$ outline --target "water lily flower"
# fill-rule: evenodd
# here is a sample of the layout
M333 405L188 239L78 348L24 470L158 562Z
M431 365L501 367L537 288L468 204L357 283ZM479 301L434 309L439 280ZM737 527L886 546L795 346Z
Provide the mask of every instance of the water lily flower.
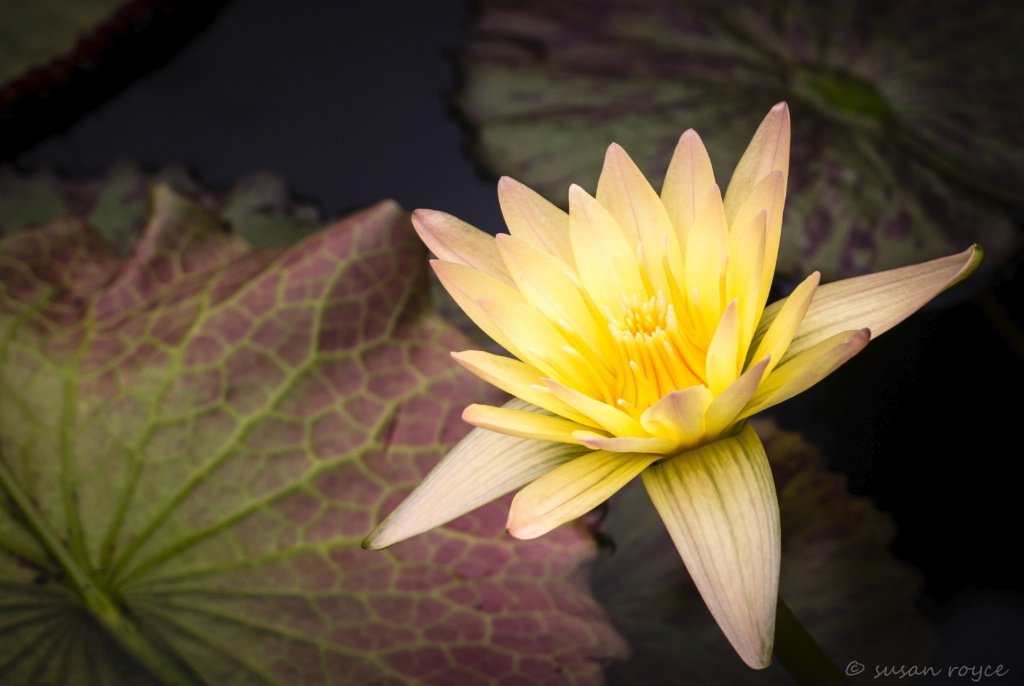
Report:
M506 527L513 536L531 539L590 511L639 474L712 614L740 657L753 668L771 663L780 561L779 509L768 459L747 418L809 388L863 349L871 336L879 336L974 269L982 258L979 247L922 264L822 285L813 273L787 297L766 307L778 251L789 159L790 125L788 107L782 102L768 113L734 172L723 201L705 146L692 130L681 135L659 196L620 146L609 146L595 197L573 184L566 213L511 178L499 181L499 199L510 232L494 238L447 214L418 209L412 222L437 259L432 264L443 285L474 322L514 357L469 350L452 356L473 373L515 397L503 407L470 405L462 417L476 427L363 543L380 549L446 522L517 488Z

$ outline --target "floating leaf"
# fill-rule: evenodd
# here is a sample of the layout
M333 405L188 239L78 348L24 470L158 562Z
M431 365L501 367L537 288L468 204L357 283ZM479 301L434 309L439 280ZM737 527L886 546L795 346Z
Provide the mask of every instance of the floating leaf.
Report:
M1019 66L1024 60L1024 4L999 0L987 2L865 2L657 0L640 4L626 0L570 0L556 4L531 0L483 0L462 63L464 79L456 102L476 131L476 156L492 172L514 176L564 207L570 182L594 190L603 152L613 140L627 149L650 179L662 175L681 132L696 128L708 147L716 169L732 169L764 111L780 100L789 101L793 123L791 173L778 271L799 278L819 268L829 280L901 266L955 252L976 241L986 246L986 270L1004 263L1022 243L1006 205L1024 205L1024 127L1019 126L1024 94L1019 87Z
M568 527L539 541L518 542L502 535L506 505L495 503L436 531L379 553L360 549L361 537L411 489L465 429L458 416L468 402L487 397L488 390L451 361L447 352L466 341L427 306L422 251L399 207L386 202L350 217L295 246L254 250L202 208L160 187L143 234L129 259L118 258L105 239L76 218L8 236L0 248L0 682L16 684L368 684L599 683L604 663L625 653L625 646L587 590L585 578L595 549L583 527Z
M933 638L927 624L912 608L923 581L919 573L896 560L887 549L895 534L895 526L866 499L850 496L840 475L826 472L819 452L795 433L779 430L771 420L752 419L771 462L778 491L783 532L780 595L838 666L856 660L869 664L924 664ZM737 657L704 606L642 485L633 484L610 502L603 529L614 543L613 552L600 557L594 573L594 590L634 649L633 658L610 667L609 682L612 686L642 686L665 683L752 685L793 683L783 668L775 663L765 672L752 672Z

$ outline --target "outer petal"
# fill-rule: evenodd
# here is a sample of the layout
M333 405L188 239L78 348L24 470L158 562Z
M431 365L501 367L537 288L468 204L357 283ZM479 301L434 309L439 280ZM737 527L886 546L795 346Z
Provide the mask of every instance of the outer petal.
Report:
M752 668L761 669L771 664L779 574L781 537L778 506L773 479L765 452L754 430L747 426L735 436L722 439L654 465L643 472L643 479L654 504L665 523L698 589L720 627L741 658Z
M774 370L761 384L757 391L736 419L743 419L792 397L813 386L855 355L866 346L870 338L870 332L867 328L838 334L805 351Z
M548 201L531 189L509 177L502 177L498 184L499 204L511 235L559 258L569 266L575 268L575 263L569 238L569 221L568 214Z
M511 505L507 527L512 536L522 539L535 538L590 511L602 503L657 459L659 455L610 452L599 450L584 454L550 471L526 487L515 496Z
M418 487L381 523L363 541L363 548L377 549L389 546L452 520L531 481L590 450L584 447L511 436L475 428L450 451Z
M873 337L877 337L903 320L945 289L965 278L980 264L983 254L981 248L976 245L961 253L910 266L830 283L819 287L795 337L779 365L840 332L869 327ZM755 336L755 343L759 341L784 305L783 299L766 308Z
M412 222L419 236L431 251L441 260L467 265L486 273L510 286L515 285L499 254L492 236L455 217L439 211L419 209L412 213Z

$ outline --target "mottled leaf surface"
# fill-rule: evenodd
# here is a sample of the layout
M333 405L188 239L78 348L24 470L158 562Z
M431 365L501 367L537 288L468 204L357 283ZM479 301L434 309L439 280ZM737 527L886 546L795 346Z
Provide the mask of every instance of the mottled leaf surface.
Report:
M927 659L932 636L927 624L912 607L923 582L920 573L894 559L888 548L895 535L895 525L867 499L848 494L843 476L825 471L819 451L796 433L779 430L771 420L751 420L768 453L779 496L782 530L781 596L837 666L843 667L854 659L867 664L921 664ZM594 575L595 592L635 650L632 658L609 668L609 684L625 686L678 683L699 685L792 684L792 679L777 662L763 672L752 671L741 662L716 625L690 579L669 536L641 484L632 484L611 500L603 528L615 546L598 560Z
M797 279L818 268L827 280L896 267L956 252L975 241L985 245L988 270L1006 262L1021 243L1007 207L1024 203L1024 127L1020 126L1024 92L1019 86L1019 66L1024 60L1024 4L1002 0L979 2L866 2L653 0L571 0L554 4L531 0L483 0L461 61L464 78L456 103L474 128L476 157L491 171L515 177L564 207L569 184L578 182L593 193L605 148L613 141L623 145L658 189L678 137L694 127L706 142L722 188L762 117L776 101L789 101L793 124L791 174L778 271Z
M325 229L296 246L255 250L204 209L160 187L140 241L126 260L81 219L65 219L6 237L0 251L0 683L105 685L162 683L251 684L506 684L601 683L605 662L625 655L626 647L588 591L587 576L595 549L588 531L572 526L537 541L517 542L502 534L507 504L496 503L432 532L379 553L361 550L359 541L420 479L466 428L458 417L467 402L501 400L451 361L447 352L468 342L427 306L423 254L402 210L385 202Z

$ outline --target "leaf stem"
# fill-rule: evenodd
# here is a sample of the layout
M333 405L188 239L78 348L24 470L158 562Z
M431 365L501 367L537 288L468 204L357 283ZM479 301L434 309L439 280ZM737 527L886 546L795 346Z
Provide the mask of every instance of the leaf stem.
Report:
M778 599L775 636L774 655L799 686L849 686L849 680L829 658L780 597Z
M84 601L87 608L92 616L121 648L165 686L198 686L202 683L187 668L171 655L163 650L141 631L133 619L122 611L95 582L63 543L17 481L5 462L0 458L0 485L10 496L27 521L28 525L48 552L65 572Z

